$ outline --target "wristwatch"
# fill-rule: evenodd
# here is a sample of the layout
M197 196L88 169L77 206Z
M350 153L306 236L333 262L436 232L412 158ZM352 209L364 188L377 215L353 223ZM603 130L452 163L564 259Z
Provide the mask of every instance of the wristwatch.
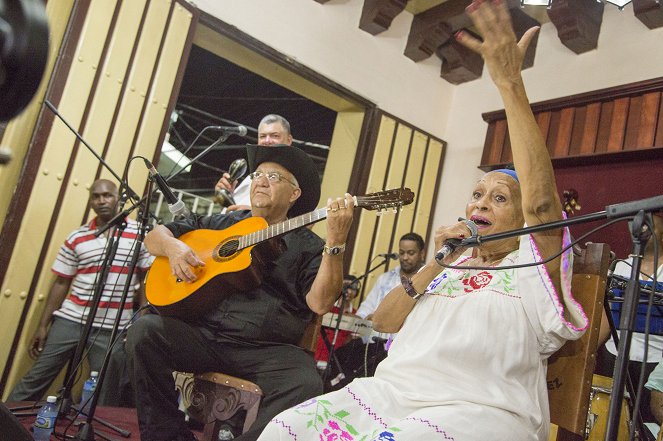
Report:
M340 254L344 252L346 247L346 244L335 246L330 247L325 244L323 250L323 252L331 256L339 255Z

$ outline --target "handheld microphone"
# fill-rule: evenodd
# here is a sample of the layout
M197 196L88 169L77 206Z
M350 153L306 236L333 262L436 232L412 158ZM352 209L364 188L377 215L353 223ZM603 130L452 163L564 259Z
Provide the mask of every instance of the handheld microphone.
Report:
M382 257L388 260L396 260L398 259L398 255L395 253L382 253L377 255L379 256L377 257Z
M473 221L461 218L457 220L465 222L471 233L471 237L463 239L447 239L435 256L435 260L441 261L456 250L458 247L465 246L475 246L480 244L477 240L478 230L476 225Z
M242 125L238 125L240 126L212 126L212 130L213 129L219 130L229 135L231 134L235 134L241 136L246 136L248 132L248 128Z
M147 168L151 179L152 179L163 195L168 205L169 211L175 218L188 216L190 213L183 201L177 198L172 191L163 177L158 172L152 163L148 159L143 159Z
M244 176L247 170L247 162L244 158L240 158L235 160L230 164L228 172L230 176L229 176L228 180L231 184L236 180ZM234 198L232 197L231 193L224 189L219 189L216 194L217 198L222 206L227 207L235 204ZM246 128L242 126L241 127Z

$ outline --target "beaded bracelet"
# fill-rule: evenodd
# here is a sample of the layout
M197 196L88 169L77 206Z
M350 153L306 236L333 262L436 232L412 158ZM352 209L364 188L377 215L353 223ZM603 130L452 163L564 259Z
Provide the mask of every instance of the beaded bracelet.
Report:
M417 292L412 283L411 279L408 278L404 276L401 276L401 282L404 289L407 295L411 297L413 300L417 300L426 293L425 291L421 293Z

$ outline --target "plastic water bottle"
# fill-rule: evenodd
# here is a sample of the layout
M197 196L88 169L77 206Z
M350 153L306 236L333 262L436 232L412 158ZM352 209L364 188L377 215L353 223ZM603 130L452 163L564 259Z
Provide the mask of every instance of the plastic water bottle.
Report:
M235 438L232 432L227 425L223 424L221 427L218 434L218 441L223 441L232 440Z
M55 396L48 396L47 401L39 411L33 426L33 437L35 441L49 441L50 437L54 430L56 419L58 414L57 399Z
M90 377L85 381L82 392L81 399L80 407L83 414L87 415L89 412L91 401L92 396L96 390L98 377L98 371L92 371Z

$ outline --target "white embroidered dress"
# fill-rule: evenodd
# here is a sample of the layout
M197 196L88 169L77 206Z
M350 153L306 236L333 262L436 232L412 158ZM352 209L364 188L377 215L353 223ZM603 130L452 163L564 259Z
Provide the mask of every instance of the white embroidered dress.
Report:
M571 302L584 321L579 329L563 318L562 304L543 265L526 268L488 271L445 270L426 288L430 293L422 297L411 312L391 347L387 359L380 364L374 378L357 378L345 388L305 402L276 416L262 434L260 440L320 440L324 441L415 440L468 440L485 441L548 440L549 416L546 383L547 358L567 340L580 338L587 326L587 319L579 304ZM520 249L508 255L499 266L541 260L533 240L522 238ZM570 295L572 262L568 251L562 259L562 287ZM469 258L462 257L454 264L461 264ZM568 244L568 232L563 242Z

